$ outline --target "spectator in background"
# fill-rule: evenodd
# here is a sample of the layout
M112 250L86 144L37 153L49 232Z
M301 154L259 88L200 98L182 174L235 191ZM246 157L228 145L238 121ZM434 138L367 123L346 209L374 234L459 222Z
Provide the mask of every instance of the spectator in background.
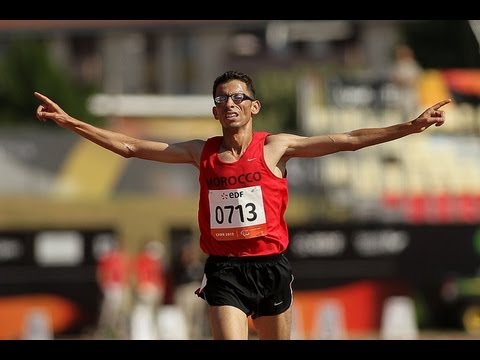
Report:
M127 327L129 292L129 281L128 277L129 259L127 254L123 250L119 242L116 240L111 243L110 247L99 259L97 265L97 280L102 291L103 295L98 325L98 336L109 338L122 338L126 337L127 331Z
M395 49L395 58L392 69L391 78L398 90L398 108L401 112L401 118L408 118L414 116L419 111L420 103L418 87L418 83L423 70L417 61L411 48L405 44L399 44Z
M191 296L200 286L203 275L203 264L199 256L199 252L193 242L188 242L181 246L179 257L174 263L173 271L174 291L174 304L179 306L185 317L188 329L188 337L193 340L202 339L205 335L205 330L204 325L207 323L206 302L200 301L196 298Z
M156 339L158 335L156 327L156 317L159 307L163 304L165 295L166 285L166 272L164 260L164 249L162 244L156 241L146 241L132 263L133 286L135 298L135 304L132 313L132 324L131 339Z

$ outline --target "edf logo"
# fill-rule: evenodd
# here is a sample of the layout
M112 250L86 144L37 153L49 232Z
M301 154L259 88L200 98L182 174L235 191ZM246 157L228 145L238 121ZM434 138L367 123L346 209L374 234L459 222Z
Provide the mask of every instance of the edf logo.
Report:
M234 199L243 197L243 191L233 191L235 192L230 192L228 195L228 196L230 199Z

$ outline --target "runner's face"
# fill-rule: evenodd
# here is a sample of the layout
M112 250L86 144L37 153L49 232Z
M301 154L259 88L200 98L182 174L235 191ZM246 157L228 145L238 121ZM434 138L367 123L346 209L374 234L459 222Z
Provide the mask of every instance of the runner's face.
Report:
M245 98L241 101L234 101L230 95L242 93L248 96L249 98L253 98L249 92L246 86L242 81L236 80L232 80L217 87L215 96L225 95L229 96L225 102L216 104L213 108L213 114L215 119L219 120L223 127L227 128L236 127L236 128L241 127L248 123L252 119L252 115L258 113L259 109L259 104L258 100L253 100Z

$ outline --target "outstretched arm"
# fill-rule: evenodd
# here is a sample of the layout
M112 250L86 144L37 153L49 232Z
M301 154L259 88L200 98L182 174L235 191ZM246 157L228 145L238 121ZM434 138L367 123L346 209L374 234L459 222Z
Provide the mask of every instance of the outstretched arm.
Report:
M278 139L279 146L282 142L285 149L284 154L285 160L292 157L315 157L329 154L341 151L354 151L366 147L398 139L408 135L423 132L432 125L439 126L443 125L445 121L445 114L441 107L451 102L451 98L439 102L428 108L420 115L413 120L386 127L378 128L368 128L355 130L340 134L323 135L308 137L304 137L293 135L280 135Z
M194 166L198 164L201 150L204 142L201 140L193 140L179 143L171 144L160 142L137 139L126 135L97 127L72 117L63 110L60 106L44 95L35 91L34 96L43 102L37 107L36 116L41 121L51 120L61 127L71 130L83 137L101 146L126 158L135 157L143 159L171 163L192 163Z

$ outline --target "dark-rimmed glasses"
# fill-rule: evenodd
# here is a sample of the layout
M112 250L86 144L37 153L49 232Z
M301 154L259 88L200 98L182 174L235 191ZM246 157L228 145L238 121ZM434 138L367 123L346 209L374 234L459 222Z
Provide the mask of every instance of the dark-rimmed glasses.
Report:
M233 102L238 104L245 100L249 100L254 101L254 99L250 97L243 93L233 93L235 94L227 95L221 95L214 97L214 101L216 105L221 104L228 102L228 98L232 98Z

